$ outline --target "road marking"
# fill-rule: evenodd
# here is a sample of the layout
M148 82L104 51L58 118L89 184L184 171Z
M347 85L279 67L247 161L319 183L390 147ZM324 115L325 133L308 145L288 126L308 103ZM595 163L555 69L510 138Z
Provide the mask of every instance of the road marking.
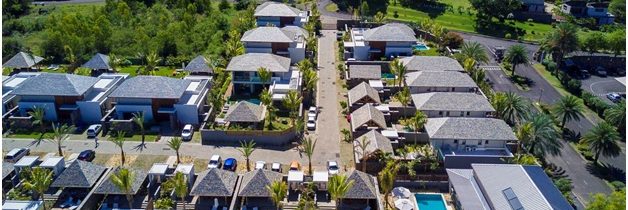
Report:
M594 85L602 83L614 82L616 81L608 80L603 80L605 81L600 81L592 83L589 85L589 89L592 93L596 94L600 94L601 93L596 93L593 89L593 87Z
M499 66L482 66L478 67L486 71L501 71L501 67Z

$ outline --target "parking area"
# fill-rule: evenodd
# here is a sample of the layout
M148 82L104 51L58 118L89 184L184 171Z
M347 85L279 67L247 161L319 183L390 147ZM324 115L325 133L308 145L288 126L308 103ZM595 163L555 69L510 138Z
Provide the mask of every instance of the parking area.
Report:
M606 94L614 92L624 96L625 97L626 88L625 84L626 80L626 77L601 77L594 75L590 76L592 77L582 80L581 79L582 84L581 88L585 91L587 91L597 96L608 103L613 105L613 102L609 100L606 96Z

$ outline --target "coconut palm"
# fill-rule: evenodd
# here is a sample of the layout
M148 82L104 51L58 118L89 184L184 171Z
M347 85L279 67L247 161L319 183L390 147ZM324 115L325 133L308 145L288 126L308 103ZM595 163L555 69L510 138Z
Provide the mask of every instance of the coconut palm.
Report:
M145 143L145 128L144 124L145 122L145 118L143 112L136 112L138 113L133 113L133 121L138 127L139 128L142 139L141 145L142 144L143 146Z
M527 151L541 158L548 154L556 155L560 154L560 150L562 146L560 139L560 133L554 125L552 118L546 114L540 113L532 116L529 121L532 125L532 132L529 138L523 140L523 144L527 147Z
M577 50L579 45L578 32L578 27L572 24L566 23L561 23L556 25L556 28L546 36L546 38L543 42L542 47L552 52L552 56L555 62L560 65L562 60L565 55L569 53Z
M416 146L417 142L416 143L417 140L418 132L423 129L425 124L426 124L428 119L427 115L421 111L417 110L415 113L415 115L409 119L409 127L411 127L415 133L414 143Z
M556 116L562 119L561 128L563 130L567 122L574 120L579 121L581 116L583 118L584 106L582 102L579 98L571 95L563 96L554 107L554 112Z
M233 30L229 32L229 38L226 43L225 48L225 55L228 57L225 59L229 60L234 57L245 53L245 49L243 45L240 41L240 34L237 30Z
M260 79L260 80L265 87L268 83L270 83L271 78L272 74L271 73L267 68L261 67L257 69L257 73Z
M120 148L121 154L121 166L124 166L125 160L125 156L124 149L123 147L126 140L125 137L126 133L123 131L117 131L115 136L112 137L114 138L109 138L110 141Z
M515 70L517 65L523 64L524 65L528 65L530 61L529 61L527 49L522 45L518 44L512 46L508 48L504 57L504 60L512 65L512 76L516 75L515 74Z
M53 133L48 136L47 140L56 144L57 145L58 153L59 156L63 156L62 145L65 140L69 139L70 135L70 133L74 131L76 127L72 126L69 126L65 124L61 125L55 124L53 124Z
M405 117L405 111L408 104L410 103L411 99L411 95L409 90L408 87L404 87L403 89L393 96L396 100L400 102L403 107L402 115Z
M381 190L384 194L385 205L385 209L387 209L391 206L388 198L394 186L394 185L399 167L395 161L389 161L386 165L386 167L381 171L379 173L377 178L378 178L379 185Z
M39 127L40 133L41 131L40 137L37 141L37 145L41 144L41 140L45 132L45 123L44 119L45 115L45 110L43 107L39 107L35 106L37 107L33 107L32 111L29 111L28 113L32 118L33 119L32 124L34 126L39 126Z
M390 64L390 68L392 73L396 75L395 76L394 85L398 84L398 87L401 87L402 84L405 84L405 76L406 70L407 70L405 66L399 59L394 59ZM396 78L400 78L399 79L398 83L396 83Z
M64 45L63 48L64 48L64 52L66 56L65 60L71 64L67 67L67 73L72 73L77 67L77 59L72 48L68 45Z
M359 153L361 153L360 155L362 156L360 160L362 165L362 169L360 169L364 172L366 172L366 169L367 161L370 155L371 155L369 151L367 151L367 149L371 143L370 140L365 137L362 138L357 140L355 140L355 146L353 147L358 147L355 149L359 149Z
M486 63L490 60L489 59L485 50L485 49L480 43L476 42L465 42L461 47L460 51L461 52L456 55L459 61L464 61L468 59L472 59L478 63Z
M272 102L272 95L268 89L266 88L264 88L260 94L259 97L261 102L266 108L267 114L268 112L268 117L269 127L273 128L272 127L273 117L272 109L273 111Z
M509 92L505 93L497 92L491 99L491 103L494 107L499 117L511 125L515 125L526 119L529 115L530 105L528 101L522 97L513 92Z
M605 120L611 124L616 126L617 127L620 134L625 138L626 120L626 113L625 100L621 100L620 103L606 110L604 113Z
M298 110L303 98L301 97L297 91L291 90L286 93L286 94L282 102L285 107L290 111L290 116L292 120L293 125L298 116Z
M180 172L176 172L174 176L170 179L172 181L172 185L174 188L174 192L176 196L180 198L183 205L183 209L186 209L186 203L185 198L187 197L188 189L188 185L186 177L183 173L179 171Z
M251 154L255 151L255 146L256 144L253 139L249 141L240 141L240 148L238 148L238 151L245 157L246 163L247 171L250 171L250 158Z
M601 155L607 157L616 157L621 153L621 149L617 142L621 139L620 135L615 128L610 124L606 122L601 122L581 138L582 142L588 145L592 152L596 153L594 157L595 164L598 164L598 160Z
M145 74L154 75L154 71L161 60L158 56L156 52L152 51L154 52L151 52L145 57L146 61L146 63L144 67L144 72Z
M116 55L112 53L110 53L109 56L109 64L113 71L116 72L117 72L118 68L122 63L123 62L122 58L121 58Z
M44 194L47 191L53 180L53 171L40 167L36 167L31 169L29 179L24 180L23 184L24 188L30 190L35 194L39 195L41 197L41 201L44 202L43 209L46 210Z
M131 171L127 169L123 168L121 168L118 172L111 175L110 177L110 181L120 190L124 193L128 202L129 206L129 208L132 208L133 197L132 196L133 190L132 188L134 180L134 173Z
M181 163L180 162L180 156L179 151L181 147L182 143L182 139L178 137L172 137L167 143L169 147L170 148L176 152L177 160L177 164Z
M305 94L306 98L310 98L311 94L312 93L316 90L316 86L319 79L317 73L313 70L307 70L303 72L302 71L303 79L303 86L304 96Z
M287 185L285 182L281 181L275 181L265 187L271 195L271 199L275 205L278 210L282 208L282 203L285 198L287 195Z
M539 165L537 158L533 155L529 154L524 154L518 153L520 154L515 154L513 158L508 159L506 162L510 164L530 165Z
M314 68L312 62L309 61L311 60L305 59L297 63L297 67L301 73L302 72L303 72L311 70Z
M335 201L336 209L339 209L341 199L343 198L349 189L353 186L354 180L348 180L348 179L345 175L341 175L337 174L331 177L329 181L328 188L328 192L333 200Z
M521 144L524 142L528 142L532 141L530 140L533 136L534 132L534 128L532 123L530 122L526 122L516 126L515 131L515 135L519 141L518 147L521 147ZM518 152L520 149L521 148L518 148Z
M313 174L312 165L312 156L313 156L317 141L318 140L312 140L311 138L307 137L303 140L303 141L301 146L306 155L308 159L308 170L310 174Z

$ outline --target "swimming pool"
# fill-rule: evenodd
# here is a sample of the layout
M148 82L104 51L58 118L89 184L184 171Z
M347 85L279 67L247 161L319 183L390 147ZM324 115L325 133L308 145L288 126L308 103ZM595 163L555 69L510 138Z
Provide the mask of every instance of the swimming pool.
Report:
M395 78L395 75L391 73L382 73L381 76L381 78L391 79Z
M416 44L418 45L414 45L413 47L415 50L424 51L429 50L430 48L424 44Z
M417 202L418 210L447 210L444 197L440 194L426 194L416 193L415 196Z

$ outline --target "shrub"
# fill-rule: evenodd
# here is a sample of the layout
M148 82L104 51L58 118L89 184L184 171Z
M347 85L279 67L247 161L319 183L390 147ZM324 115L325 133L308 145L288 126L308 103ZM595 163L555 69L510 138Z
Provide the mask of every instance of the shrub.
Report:
M615 191L620 191L624 189L626 188L624 187L626 187L624 183L620 181L614 181L609 184L614 188Z
M463 37L457 33L453 32L448 32L443 39L443 45L448 46L451 48L455 49L462 45L464 41Z
M545 66L546 66L547 71L548 71L553 74L557 69L558 68L556 63L552 61L548 61Z
M578 143L577 145L576 143L576 148L581 155L587 160L592 161L593 159L594 154L591 152L588 145L584 143Z
M582 92L581 85L581 81L579 80L574 79L570 79L567 83L566 85L566 89L571 93L577 96L580 96Z
M511 39L512 37L513 36L509 33L506 33L504 37L506 39Z
M597 116L603 117L603 113L612 106L607 104L607 103L600 99L596 96L588 92L583 92L581 96L585 105L594 111L599 115Z
M396 18L398 18L399 17L398 12L399 11L394 11L393 13L393 17Z

